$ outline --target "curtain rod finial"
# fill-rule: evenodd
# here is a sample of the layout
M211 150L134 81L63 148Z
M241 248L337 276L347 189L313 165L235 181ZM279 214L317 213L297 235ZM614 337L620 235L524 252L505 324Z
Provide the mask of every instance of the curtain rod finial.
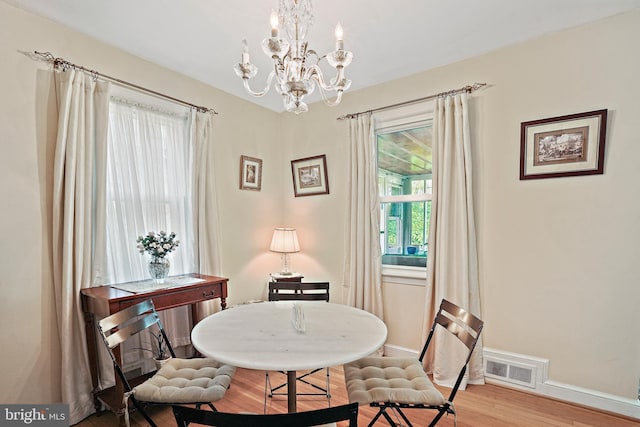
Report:
M27 51L17 50L18 53L22 54L35 61L46 62L50 62L54 59L52 54L48 52L44 52L44 53L36 51L31 52Z

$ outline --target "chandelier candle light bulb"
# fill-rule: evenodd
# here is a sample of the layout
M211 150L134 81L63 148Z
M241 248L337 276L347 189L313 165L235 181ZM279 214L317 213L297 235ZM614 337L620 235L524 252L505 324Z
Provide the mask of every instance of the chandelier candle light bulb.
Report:
M270 21L272 29L271 30L271 37L273 38L277 38L279 34L278 27L278 22L279 20L277 12L273 9L270 17Z
M336 51L340 50L344 50L343 29L340 23L338 22L335 29L336 45Z
M242 64L246 65L250 63L250 59L249 52L248 44L246 39L242 39L242 51L243 49L242 56Z

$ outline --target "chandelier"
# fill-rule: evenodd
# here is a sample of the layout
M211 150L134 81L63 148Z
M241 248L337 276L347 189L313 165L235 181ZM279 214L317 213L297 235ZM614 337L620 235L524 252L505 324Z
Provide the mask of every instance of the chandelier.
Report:
M344 50L343 31L339 22L335 31L336 41L335 50L323 56L319 56L314 50L308 48L308 43L305 39L313 17L311 0L280 0L278 12L273 11L271 15L271 37L262 40L262 50L273 60L273 69L268 76L265 87L261 92L250 89L249 80L257 74L258 70L251 62L246 40L242 41L243 50L242 61L234 67L236 74L243 79L244 88L251 96L260 97L268 92L275 76L275 90L282 96L285 110L297 114L308 111L308 106L303 100L305 96L311 94L317 85L325 103L331 107L340 104L343 92L350 87L351 81L345 78L344 69L351 63L353 55L350 51ZM324 59L337 71L335 76L327 83L319 64ZM285 30L289 39L281 38L279 28L280 24Z

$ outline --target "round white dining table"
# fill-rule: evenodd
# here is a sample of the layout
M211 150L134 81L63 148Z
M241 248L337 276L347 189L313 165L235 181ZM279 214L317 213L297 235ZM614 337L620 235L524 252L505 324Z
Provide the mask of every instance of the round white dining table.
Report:
M241 305L218 312L200 321L192 330L192 344L201 354L215 359L222 363L242 368L270 371L287 371L288 412L296 412L296 371L322 368L341 365L371 354L383 345L387 336L387 328L379 318L363 310L344 305L324 302L300 301L279 301ZM296 318L305 320L296 322Z

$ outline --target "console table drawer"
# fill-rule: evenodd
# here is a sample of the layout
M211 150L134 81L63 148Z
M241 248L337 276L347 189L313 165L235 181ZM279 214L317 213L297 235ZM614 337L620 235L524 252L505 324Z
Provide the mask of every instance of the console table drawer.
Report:
M223 297L223 283L216 283L185 291L178 291L174 292L168 291L162 294L152 296L151 298L156 306L171 308Z

